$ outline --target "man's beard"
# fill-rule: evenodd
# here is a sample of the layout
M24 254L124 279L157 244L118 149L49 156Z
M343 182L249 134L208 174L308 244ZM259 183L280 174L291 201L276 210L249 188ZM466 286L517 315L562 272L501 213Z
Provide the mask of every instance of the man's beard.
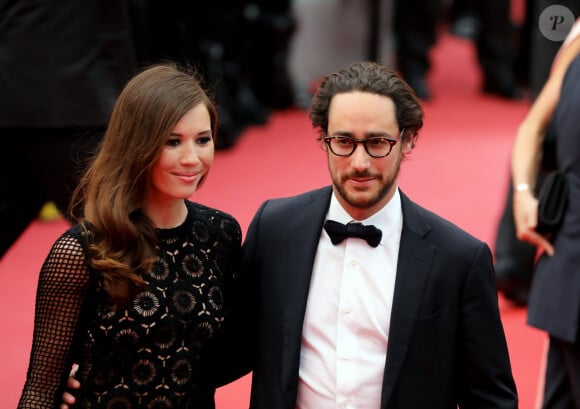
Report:
M352 178L359 178L374 177L369 171L362 172L353 172L341 178L340 183L333 177L333 185L340 196L351 206L358 209L367 209L372 207L381 202L389 193L393 187L398 177L402 157L399 157L396 164L394 173L386 175L380 175L380 180L383 184L377 192L371 196L366 198L356 197L352 193L344 188L344 185L347 179Z
M349 205L359 209L365 209L373 207L387 196L393 186L396 176L395 177L391 177L383 184L379 190L369 197L361 197L349 191L344 188L344 184L333 183L338 193Z

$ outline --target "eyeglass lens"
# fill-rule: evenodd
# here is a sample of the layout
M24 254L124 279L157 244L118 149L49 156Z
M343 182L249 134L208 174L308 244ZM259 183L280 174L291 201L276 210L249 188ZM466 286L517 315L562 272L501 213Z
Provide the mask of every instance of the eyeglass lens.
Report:
M364 140L358 140L348 137L334 136L325 138L325 139L333 153L339 156L350 156L355 150L357 145L360 143L364 144L365 149L370 156L377 157L383 157L389 155L396 141L380 137L371 138Z

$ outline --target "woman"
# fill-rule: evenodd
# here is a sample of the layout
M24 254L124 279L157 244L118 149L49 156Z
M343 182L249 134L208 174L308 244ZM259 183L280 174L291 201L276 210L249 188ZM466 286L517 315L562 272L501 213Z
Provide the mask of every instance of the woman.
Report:
M580 335L578 329L580 325L580 253L578 244L580 239L580 123L578 119L580 100L580 20L577 21L555 60L550 76L519 128L512 155L512 176L515 188L514 197L514 217L518 238L533 243L546 253L537 261L528 306L528 324L547 332L549 340L542 404L542 409L571 408L580 408ZM566 176L568 188L568 204L560 230L549 240L537 232L538 202L531 187L535 185L542 153L543 139L549 128L556 145L556 161L559 169Z
M82 386L76 398L77 407L122 408L214 408L214 369L219 366L210 353L219 340L226 311L225 291L239 260L242 229L231 215L187 200L204 182L213 160L217 116L216 109L195 77L171 65L158 65L143 71L128 83L117 100L102 145L76 191L73 209L77 223L56 241L42 267L37 292L33 341L28 374L18 408L58 408L72 364L79 363L77 376Z

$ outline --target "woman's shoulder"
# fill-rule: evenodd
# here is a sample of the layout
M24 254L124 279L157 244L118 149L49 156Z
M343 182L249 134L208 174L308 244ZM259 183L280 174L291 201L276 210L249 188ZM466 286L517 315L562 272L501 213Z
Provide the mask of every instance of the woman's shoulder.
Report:
M78 223L71 226L65 231L62 234L57 240L57 242L63 240L69 240L73 239L80 247L86 248L89 242L92 240L93 233L91 230L91 225L87 223L83 224Z
M51 255L57 255L70 257L71 254L76 254L84 257L89 240L89 231L80 224L75 224L62 233L55 241L50 252Z
M239 224L236 218L230 214L222 210L211 207L195 202L190 201L186 201L187 206L190 214L192 214L195 218L199 219L210 220L216 220L221 222L223 220L228 220L235 223L235 224Z
M64 280L71 287L77 288L80 284L83 289L89 278L86 256L88 243L87 234L82 227L78 225L74 225L61 234L61 236L56 239L44 261L41 271L41 278L44 282Z
M189 213L189 219L192 220L194 229L196 229L196 225L213 226L215 230L223 233L230 237L234 237L241 241L241 228L239 223L235 217L225 211L214 208L194 202L186 201Z

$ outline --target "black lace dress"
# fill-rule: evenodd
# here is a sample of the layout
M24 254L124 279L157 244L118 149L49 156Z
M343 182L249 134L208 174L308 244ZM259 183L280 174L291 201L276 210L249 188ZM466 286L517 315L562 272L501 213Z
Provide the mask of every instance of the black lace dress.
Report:
M56 241L41 270L36 299L36 311L32 350L28 372L19 408L57 408L72 364L79 363L78 377L82 384L75 407L120 409L127 408L214 408L214 386L212 373L216 368L215 355L210 353L221 333L228 299L225 292L239 261L242 232L237 221L225 213L187 201L188 217L178 228L158 230L159 242L156 262L146 278L149 287L137 295L126 309L113 311L100 281L87 267L85 260L86 240L79 226L72 227Z

